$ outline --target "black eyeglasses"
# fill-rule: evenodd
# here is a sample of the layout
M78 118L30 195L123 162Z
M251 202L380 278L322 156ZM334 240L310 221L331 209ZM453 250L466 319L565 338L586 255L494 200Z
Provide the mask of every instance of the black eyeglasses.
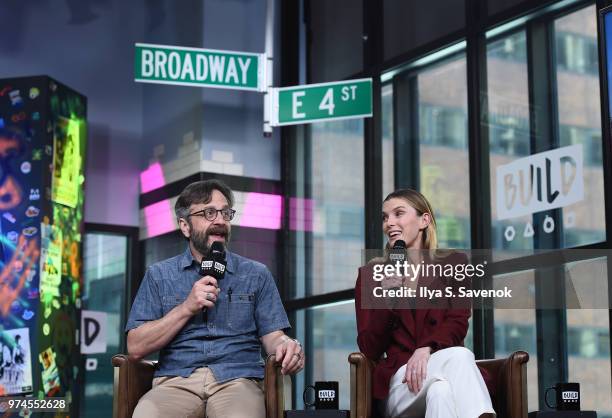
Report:
M194 216L203 217L210 221L214 221L216 218L218 213L220 212L222 216L225 221L231 221L236 213L236 210L228 208L220 209L220 210L210 207L190 214L187 216Z

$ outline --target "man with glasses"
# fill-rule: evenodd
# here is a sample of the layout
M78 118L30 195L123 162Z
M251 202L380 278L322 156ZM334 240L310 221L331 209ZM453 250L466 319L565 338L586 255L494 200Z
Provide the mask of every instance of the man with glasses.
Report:
M233 193L222 181L214 180L193 182L179 195L175 208L179 227L189 246L184 253L153 265L148 268L133 304L126 327L128 351L132 358L141 359L159 350L159 362L151 390L140 399L133 417L244 417L252 418L265 417L263 386L264 369L261 354L262 344L268 354L275 353L283 374L295 374L304 367L304 354L300 343L284 334L290 326L272 275L264 265L226 250L226 274L219 282L214 277L198 275L201 259L208 258L212 242L219 241L226 247L230 241L231 221L235 214Z

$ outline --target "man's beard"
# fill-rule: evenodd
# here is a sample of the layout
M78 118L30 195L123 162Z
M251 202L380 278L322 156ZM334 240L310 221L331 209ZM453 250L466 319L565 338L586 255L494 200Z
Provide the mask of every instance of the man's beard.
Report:
M193 246L202 256L206 257L209 255L210 249L208 242L210 235L223 235L225 239L224 245L226 248L230 240L230 230L223 226L211 226L205 231L198 231L194 229L192 225L190 225L191 232L190 237L190 241Z

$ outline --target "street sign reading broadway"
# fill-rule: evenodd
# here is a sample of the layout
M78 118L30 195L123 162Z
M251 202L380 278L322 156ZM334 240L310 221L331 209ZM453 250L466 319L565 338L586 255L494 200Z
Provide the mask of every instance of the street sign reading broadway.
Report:
M136 43L135 76L135 81L139 82L233 89L260 91L264 91L264 54L228 51L172 46Z
M277 126L308 123L316 121L371 117L372 113L372 78L335 82L278 88L271 89L273 107L271 125Z

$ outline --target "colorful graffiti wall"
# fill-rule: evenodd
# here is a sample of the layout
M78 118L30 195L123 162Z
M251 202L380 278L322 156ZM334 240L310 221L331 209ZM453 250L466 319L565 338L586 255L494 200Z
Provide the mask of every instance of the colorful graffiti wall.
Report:
M0 80L0 395L30 395L38 398L54 396L66 397L71 403L71 411L78 411L79 367L81 360L77 343L80 320L80 295L82 283L81 253L82 249L84 162L86 139L86 98L49 77L28 77Z

